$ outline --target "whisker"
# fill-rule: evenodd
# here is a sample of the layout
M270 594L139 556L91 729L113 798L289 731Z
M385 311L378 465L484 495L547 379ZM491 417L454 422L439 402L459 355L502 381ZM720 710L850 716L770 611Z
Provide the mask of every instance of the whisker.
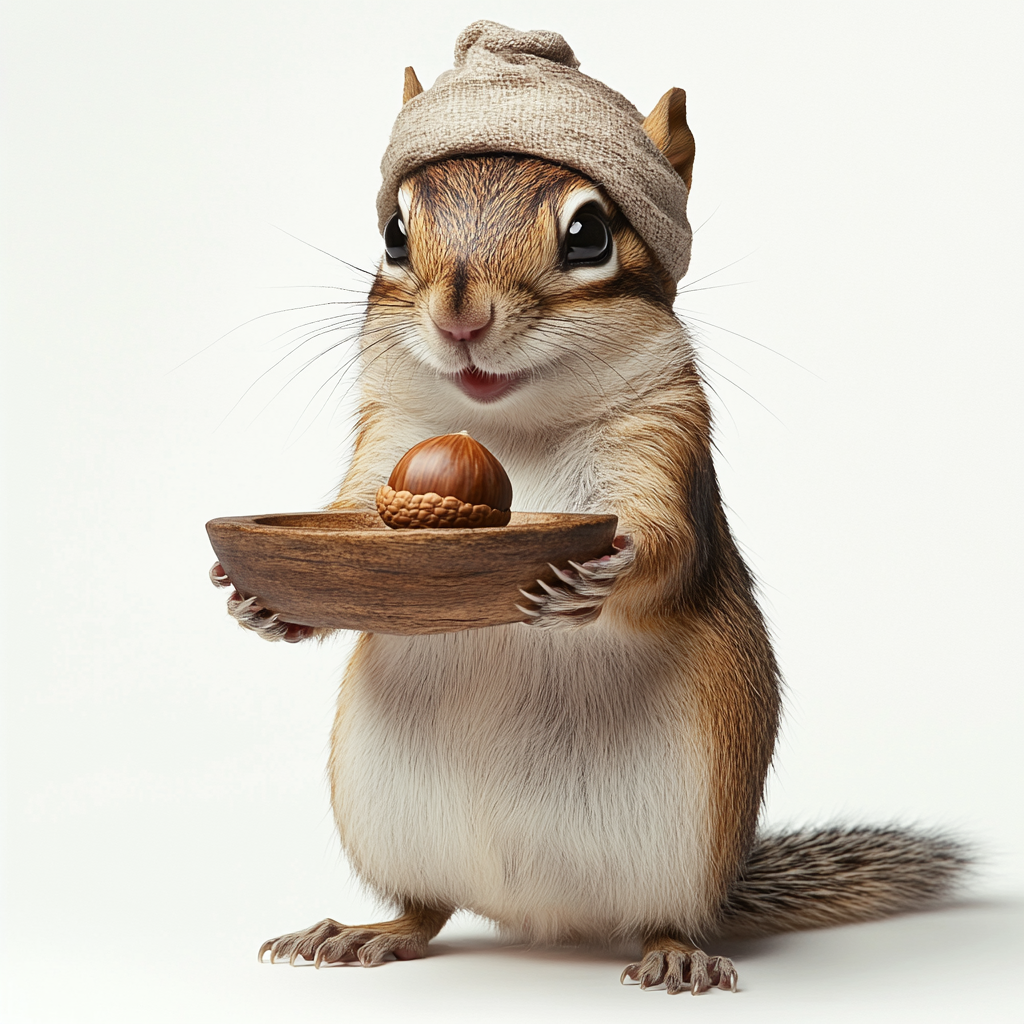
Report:
M328 328L318 327L285 343L291 346L291 351L295 352L311 339L319 336L326 330L334 329L335 327L350 328L364 323L364 317L350 318L347 323L343 317L325 318L320 321L311 321L306 324L297 326L275 337L273 341L285 336L292 331L300 330L304 327L309 327L319 323L329 323ZM356 332L357 336L369 336L391 328L386 325L381 325L370 327L364 325ZM285 346L278 346L278 352Z
M346 398L353 387L360 382L365 374L378 359L387 355L406 340L405 336L400 336L383 351L379 353L372 359L358 369L355 377L349 387L342 395L342 401Z
M239 398L227 412L218 425L217 430L221 427L227 419L261 380L285 361L292 354L289 352L261 373L245 390ZM271 402L279 396L287 386L291 384L297 377L303 371L324 355L344 342L340 342L333 345L307 360L277 391L249 425L251 426L255 419L264 412ZM353 340L351 336L343 340Z
M733 335L768 351L787 361L820 380L825 380L817 374L790 357L761 342L732 330L699 318L684 310L688 314L687 318Z
M280 315L284 313L302 311L308 309L341 304L337 300L328 302L309 304L272 311L255 316L226 332L166 372L165 375L173 372L204 353L221 341L238 331L254 323L272 316Z
M363 318L327 317L291 327L270 339L271 344L282 338L288 338L284 344L277 346L276 352L288 347L293 353L303 346L309 339L317 335L326 328L317 325L328 324L328 329L339 328L356 328ZM295 332L305 328L314 328L306 333L290 338L288 337Z
M734 428L738 428L737 422L723 397L708 378L704 371L710 369L700 365L700 376L704 385L719 401L720 407L726 412L733 424ZM712 435L712 443L717 449L717 445Z
M300 413L295 425L286 438L286 446L290 445L289 441L295 429L300 423L308 410L322 390L335 378L342 379L351 362L347 361L333 371L311 396ZM291 443L297 442L321 414L326 406L326 402L330 400L330 392L318 412L311 419L307 427Z
M759 250L755 249L754 250L716 270L703 275L689 282L687 286L688 287L721 273L754 255Z
M736 287L752 283L751 281L736 282L707 286L700 288L695 288L687 287L679 289L677 295L688 294L702 291Z
M276 225L271 225L275 228L296 241L313 249L330 258L359 273L372 277L376 277L376 272L367 270L352 264L337 256L299 237Z
M605 391L601 385L600 379L596 371L587 362L586 358L580 359L590 372L593 378L593 383L589 382L578 374L572 365L563 361L561 365L571 373L578 382L591 388L603 397L607 397ZM585 350L579 349L571 344L571 339L568 345L560 338L556 343L563 351L567 348L571 353L585 355ZM540 374L539 370L533 369L531 379L535 380Z
M535 325L530 328L530 332L543 336L553 337L557 340L570 343L570 351L580 355L585 364L587 358L594 358L609 368L639 398L639 394L632 383L619 372L612 364L596 353L584 347L584 341L591 340L579 335L574 335L561 330L557 327L550 328L544 327L539 328ZM600 379L592 367L588 367L594 375L600 393L604 396L604 390L600 385Z
M318 284L311 284L309 285L269 285L263 286L263 290L329 290L345 292L356 294L367 295L365 289L361 288L348 288L343 286ZM347 300L355 303L358 300Z
M724 360L750 376L751 371L708 343L703 332L694 332L699 340L698 347L703 351L707 351Z
M722 205L720 203L705 220L697 227L692 229L692 234L695 234L699 231L716 215Z
M785 427L785 422L778 416L766 405L750 392L738 384L719 370L708 367L703 364L702 369L716 374L721 379L746 395L762 408L780 424ZM728 409L718 392L711 388L720 399L724 408ZM711 387L710 382L707 381L706 375L702 372L702 376L706 384Z
M268 408L271 403L307 369L320 359L342 345L358 338L358 334L345 337L332 344L307 360L303 365L299 367L268 401L254 418L250 426ZM353 362L362 354L358 352L352 357L346 361L328 378L328 382L338 373L344 373ZM364 351L390 339L386 337L373 342L362 351ZM316 394L326 385L326 381L314 394L307 406L311 403ZM329 333L329 329L323 329L321 333ZM305 408L299 417L305 414Z

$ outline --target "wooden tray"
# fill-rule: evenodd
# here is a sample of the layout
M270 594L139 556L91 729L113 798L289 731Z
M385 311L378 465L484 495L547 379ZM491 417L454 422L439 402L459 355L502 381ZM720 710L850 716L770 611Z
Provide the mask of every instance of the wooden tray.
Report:
M397 634L441 633L521 621L526 618L515 606L525 600L518 590L536 588L536 580L556 581L548 563L564 568L569 560L581 562L612 552L617 516L513 512L510 524L501 528L391 530L373 513L320 512L219 518L206 524L210 541L224 569L242 596L258 596L262 604L291 623Z

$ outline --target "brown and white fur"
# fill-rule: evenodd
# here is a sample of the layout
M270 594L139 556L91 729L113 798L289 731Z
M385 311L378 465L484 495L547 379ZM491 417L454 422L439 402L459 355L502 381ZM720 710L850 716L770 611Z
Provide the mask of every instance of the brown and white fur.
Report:
M418 957L452 912L464 908L490 919L508 934L542 943L636 941L643 955L623 973L646 987L664 982L669 992L736 986L731 960L705 954L697 944L716 934L777 931L867 919L918 905L943 893L966 861L956 842L897 830L853 829L757 838L756 825L779 716L779 675L751 581L723 513L712 457L710 413L688 332L671 310L676 286L607 196L580 173L530 157L495 154L452 159L420 168L404 181L395 201L408 231L409 259L383 261L370 293L362 342L362 404L354 459L331 509L373 510L375 491L407 448L430 436L466 429L498 457L509 473L520 510L617 514L620 526L615 555L561 573L562 585L523 598L529 622L430 636L361 635L341 687L329 765L334 814L343 846L360 879L403 912L397 920L352 929L331 920L267 942L259 954L328 962ZM589 201L600 204L614 232L614 254L605 265L572 268L563 261L563 240L572 215ZM644 126L688 182L694 152L680 90L671 90ZM302 639L314 631L280 622L257 601L232 595L232 614L269 638ZM467 371L499 392L487 401L465 383Z

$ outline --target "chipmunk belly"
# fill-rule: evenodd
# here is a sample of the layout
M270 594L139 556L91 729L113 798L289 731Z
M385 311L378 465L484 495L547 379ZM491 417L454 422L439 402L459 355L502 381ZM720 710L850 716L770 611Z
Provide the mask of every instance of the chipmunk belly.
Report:
M506 930L544 942L628 935L652 924L698 927L714 902L707 838L711 827L709 742L677 654L656 639L618 636L599 621L583 630L552 634L517 625L422 637L364 636L343 685L332 743L331 773L335 815L345 849L359 875L382 895L440 901L490 917Z

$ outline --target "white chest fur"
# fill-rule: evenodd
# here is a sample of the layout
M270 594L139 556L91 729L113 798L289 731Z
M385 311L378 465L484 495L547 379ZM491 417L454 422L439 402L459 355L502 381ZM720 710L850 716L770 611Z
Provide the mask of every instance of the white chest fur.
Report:
M384 895L414 897L471 909L498 922L504 929L542 941L611 937L657 923L682 927L701 918L707 900L709 762L677 654L658 650L655 641L615 636L599 622L580 631L552 634L517 625L427 637L370 636L356 655L343 687L333 741L331 766L336 818L345 848L363 879Z

